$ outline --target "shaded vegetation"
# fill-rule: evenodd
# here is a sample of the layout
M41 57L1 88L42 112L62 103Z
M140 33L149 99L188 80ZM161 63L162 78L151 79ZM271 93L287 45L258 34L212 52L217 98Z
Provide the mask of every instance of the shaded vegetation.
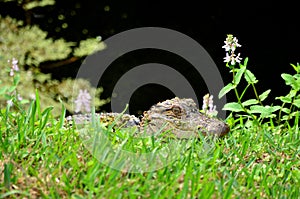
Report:
M60 100L64 102L68 111L72 113L74 112L71 102L77 96L80 89L86 89L91 93L96 94L95 99L95 106L98 108L108 101L98 99L102 91L100 87L99 89L92 88L89 82L85 80L73 80L70 78L60 81L52 79L50 74L44 74L40 72L39 67L42 63L49 62L56 62L70 60L75 61L96 51L104 49L105 45L101 42L101 38L90 38L77 42L68 42L63 39L53 39L48 37L46 32L42 30L37 26L26 25L24 22L16 20L10 17L0 17L0 75L2 92L12 84L13 78L9 75L11 64L8 62L13 59L18 59L19 71L18 89L15 92L24 99L29 100L33 98L36 89L38 89L42 103L43 108L50 106L54 107L53 115L59 116L61 111ZM42 4L43 1L39 2L33 1L21 1L27 4L23 6L26 12L37 6L44 5L48 3ZM9 100L9 96L1 96L0 101L1 108Z

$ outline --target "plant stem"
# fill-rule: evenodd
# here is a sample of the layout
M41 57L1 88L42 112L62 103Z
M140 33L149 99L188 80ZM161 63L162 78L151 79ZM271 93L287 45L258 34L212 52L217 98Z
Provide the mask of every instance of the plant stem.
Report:
M280 122L280 121L282 110L283 109L285 104L286 104L284 101L279 111L277 123L279 126Z
M241 100L241 98L238 93L237 89L237 85L235 84L235 80L234 76L235 76L234 70L234 66L232 66L233 79L233 83L235 87L234 86L234 91L237 98L238 102L244 111L246 113L252 117L252 119L256 121L257 123L257 121L253 114L249 113L246 108L242 105ZM244 91L243 90L242 96L244 95L245 91L248 87L248 85ZM257 94L255 88L254 86L254 89L257 96Z
M258 95L255 87L253 83L251 83L252 87L256 97L259 102L259 104L263 106L263 105Z
M242 99L248 88L249 88L250 84L248 84L244 90L240 97Z

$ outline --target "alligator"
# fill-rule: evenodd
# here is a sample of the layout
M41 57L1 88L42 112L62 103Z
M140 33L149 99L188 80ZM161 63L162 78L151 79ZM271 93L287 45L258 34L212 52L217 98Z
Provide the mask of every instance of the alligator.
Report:
M220 119L201 113L193 99L187 98L181 98L175 97L175 98L160 102L152 106L149 110L144 112L140 119L133 115L117 113L100 113L95 114L95 117L100 119L100 122L106 124L114 124L115 127L120 128L137 127L137 132L146 134L147 135L155 135L164 132L170 132L178 138L189 138L197 136L201 133L204 135L212 135L218 137L226 135L230 129L228 125ZM92 115L90 114L78 114L68 118L68 120L74 120L75 124L83 124L88 121L91 121Z

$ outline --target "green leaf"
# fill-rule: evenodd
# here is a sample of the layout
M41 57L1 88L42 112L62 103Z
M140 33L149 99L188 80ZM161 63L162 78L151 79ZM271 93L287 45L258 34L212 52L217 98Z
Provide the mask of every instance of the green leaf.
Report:
M257 104L258 102L258 100L254 99L250 99L248 100L247 100L241 104L244 106L247 106Z
M14 91L17 87L18 86L12 86L8 88L8 91L9 93Z
M296 99L295 101L294 99L293 105L294 105L299 108L300 108L300 99Z
M5 85L4 87L0 88L0 95L4 94L6 92L7 88Z
M64 127L63 126L66 113L66 109L61 99L59 97L60 104L61 102L62 110L59 121L58 126L60 128Z
M86 56L95 52L98 51L102 50L106 48L106 44L105 43L100 40L102 39L96 38L89 38L89 39L81 41L80 42L79 47L74 49L74 55L78 57Z
M292 118L288 115L284 115L281 119L282 120L290 120Z
M296 67L294 64L290 64L298 74L300 71L300 66L298 62Z
M268 96L271 91L271 89L268 89L268 90L264 92L260 95L259 96L260 101L264 101Z
M293 76L292 75L283 73L282 75L281 73L281 77L285 80L286 85L290 85L294 90L299 91L300 89L300 81L296 81L296 78Z
M286 120L290 120L298 114L300 113L297 112L292 112L291 114L285 115L282 116L281 120L286 121Z
M297 95L297 91L293 90L290 90L290 91L287 96L288 97L292 98L296 96Z
M280 109L282 107L278 106L264 106L258 105L254 105L250 107L250 111L248 112L253 113L260 113L261 115L261 117L267 118L275 116L272 113Z
M35 75L35 80L39 81L38 82L43 84L47 81L51 80L51 74L50 74L39 73Z
M281 111L285 113L290 113L290 109L286 108L282 108Z
M20 102L20 104L28 104L30 101L26 99L22 99Z
M247 69L245 72L244 76L246 81L250 84L254 84L258 82L258 81L255 76L251 71Z
M17 86L20 80L20 75L18 74L14 76L13 83L14 86Z
M41 1L32 1L24 4L24 6L23 6L25 10L30 10L37 7L42 7L50 5L54 5L55 4L55 0L43 0Z
M267 106L266 107L271 109L272 111L273 112L274 112L281 109L281 106L269 106L271 107Z
M246 69L247 68L243 66L242 65L240 69L237 69L237 72L234 77L234 81L235 85L238 85L240 81L242 76L244 73Z
M295 74L294 77L295 78L298 85L300 84L300 74Z
M13 168L13 164L9 163L5 164L4 165L4 172L3 170L4 178L4 184L7 189L10 187L11 183L11 176Z
M43 111L42 116L44 116L44 118L41 122L40 125L40 129L43 129L46 125L48 121L49 117L50 114L52 109L53 109L53 107L49 107L47 108Z
M40 99L37 88L35 94L35 100L36 108L39 120L41 118L41 114L40 103Z
M225 105L222 110L226 110L234 112L239 112L244 111L243 107L238 103L236 102L233 102L229 103L225 104Z
M218 98L219 96L219 100L221 98L231 90L235 88L235 86L231 83L229 83L229 84L222 88L220 92L219 93Z
M282 76L281 77L285 80L287 85L293 84L291 83L294 81L294 77L293 76L289 74L284 73L280 75Z
M259 105L255 105L250 107L250 112L253 113L261 113L266 112L266 108L263 106Z
M248 62L248 58L247 56L244 60L244 62L243 66L246 68Z
M292 103L292 99L289 97L283 96L279 96L281 97L277 97L274 99L279 99L280 100L284 103Z

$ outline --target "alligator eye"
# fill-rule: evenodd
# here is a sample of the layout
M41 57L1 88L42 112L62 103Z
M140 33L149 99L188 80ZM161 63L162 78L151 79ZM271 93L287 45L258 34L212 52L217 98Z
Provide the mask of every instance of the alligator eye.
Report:
M172 111L175 115L179 115L181 112L181 111L180 107L176 106L174 106L173 108L172 106Z
M180 126L181 122L180 124L180 121L176 120L174 121L175 125Z

